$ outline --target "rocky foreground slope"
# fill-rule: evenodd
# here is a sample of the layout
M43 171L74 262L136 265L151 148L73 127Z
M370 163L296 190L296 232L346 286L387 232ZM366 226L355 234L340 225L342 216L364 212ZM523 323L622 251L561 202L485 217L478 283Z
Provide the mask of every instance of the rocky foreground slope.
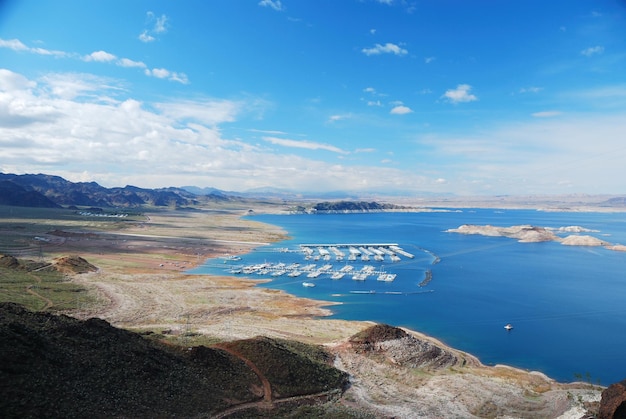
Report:
M14 303L1 303L0 311L0 413L4 417L192 417L384 417L411 418L415 417L546 418L565 417L578 418L598 410L598 390L578 385L558 385L541 374L531 374L505 367L495 368L484 367L470 355L447 348L430 339L391 326L374 325L344 341L323 348L292 341L260 337L191 348L167 345L131 332L115 328L101 319L78 320L67 316L32 312Z

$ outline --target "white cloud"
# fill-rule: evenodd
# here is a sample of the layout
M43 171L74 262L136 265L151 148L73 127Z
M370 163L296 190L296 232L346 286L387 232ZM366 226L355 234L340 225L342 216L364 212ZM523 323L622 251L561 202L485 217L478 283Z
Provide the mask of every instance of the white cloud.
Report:
M407 50L395 44L391 43L387 43L383 45L377 43L374 47L370 48L365 48L361 50L367 56L384 54L405 55L409 52Z
M258 4L263 7L269 7L277 11L279 11L283 10L282 4L280 0L261 0Z
M145 43L147 43L152 42L156 40L156 38L150 35L149 35L147 30L144 30L138 37L139 40Z
M474 95L469 93L472 88L469 84L459 84L456 89L450 89L446 91L442 97L446 99L450 102L454 104L460 103L467 102L477 101L479 99Z
M189 82L187 76L183 73L172 72L164 68L155 68L151 69L145 69L144 72L146 75L154 77L161 79L167 79L171 81L175 81L184 84L188 84Z
M224 122L233 122L236 116L241 110L243 106L241 103L227 100L203 99L205 100L185 101L173 101L157 103L153 106L159 110L161 114L174 120L185 121L193 121L208 126L214 126Z
M156 16L151 10L146 13L146 25L149 26L148 28L143 30L137 38L142 42L147 43L155 41L157 38L153 35L163 34L167 32L167 26L169 19L165 14L160 16Z
M546 118L558 116L563 114L559 111L540 111L542 112L537 112L532 114L533 117L542 118Z
M327 121L331 123L334 122L351 118L353 116L350 114L334 114L336 115L331 115Z
M302 140L285 139L276 137L263 137L263 141L264 140L273 144L279 145L285 147L299 148L311 150L324 150L333 152L341 154L348 154L347 152L339 148L332 145Z
M160 17L156 17L156 19L155 24L153 29L155 33L163 33L167 31L166 25L168 20L167 16L165 15L161 15Z
M525 88L520 88L519 91L519 93L537 93L543 90L543 88L541 87L536 87L533 86Z
M130 59L126 58L121 58L116 64L122 67L137 68L146 68L146 64L140 61L134 61Z
M382 107L383 106L380 100L375 100L377 101L367 101L367 105L370 106Z
M5 48L11 49L15 51L29 51L30 49L20 41L17 39L6 40L0 38L0 47Z
M424 60L426 64L430 64L431 62L435 61L436 57L429 56L431 57L425 57Z
M411 113L413 112L409 107L402 105L398 105L391 109L390 114L398 115L402 115Z
M60 57L67 56L67 54L62 51L50 50L42 48L29 47L24 44L18 39L5 40L0 37L0 48L5 48L10 49L16 51L23 51L32 53L40 55L50 55Z
M580 53L585 56L590 57L594 55L598 55L603 53L604 51L604 47L602 46L597 46L593 47L590 47L582 50Z
M0 69L0 91L11 92L11 91L22 90L30 89L35 87L36 83L27 79L27 78L20 74L11 71L7 69Z
M110 62L116 60L117 58L116 56L110 53L100 50L101 51L96 51L84 57L84 60L87 61L106 62Z

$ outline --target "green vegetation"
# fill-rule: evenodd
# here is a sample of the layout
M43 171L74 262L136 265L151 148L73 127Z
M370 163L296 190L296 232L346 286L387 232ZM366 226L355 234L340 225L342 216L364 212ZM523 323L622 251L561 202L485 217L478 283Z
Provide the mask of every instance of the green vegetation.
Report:
M13 265L7 260L16 260L0 256L0 302L12 302L20 304L31 310L39 311L44 310L64 311L81 309L87 305L91 305L97 302L96 297L85 288L66 280L63 274L57 271L46 268L47 263L20 260L17 265Z

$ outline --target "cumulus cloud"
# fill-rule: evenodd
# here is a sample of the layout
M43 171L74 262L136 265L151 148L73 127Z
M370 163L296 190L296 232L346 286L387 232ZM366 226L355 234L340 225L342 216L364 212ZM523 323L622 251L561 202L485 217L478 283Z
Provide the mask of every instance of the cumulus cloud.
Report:
M277 11L280 11L284 9L280 0L261 0L258 4L263 7L269 7Z
M374 47L370 48L365 48L361 50L367 56L384 54L405 55L409 52L407 50L395 44L391 43L387 43L383 45L377 43Z
M130 96L126 86L116 85L114 81L83 74L50 74L35 81L8 70L0 71L0 152L1 170L16 173L53 173L74 181L94 180L106 186L136 185L144 187L197 184L232 190L244 190L268 185L297 190L319 191L350 185L355 188L418 188L431 182L419 174L386 167L349 166L312 159L278 149L269 149L250 144L244 140L224 138L220 124L240 120L258 100L249 98L244 102L215 99L187 100L165 100L159 103L144 103ZM334 145L267 136L266 142L294 150L325 150L342 156L348 153Z
M474 95L469 92L473 88L467 84L460 84L454 89L450 89L446 91L442 97L448 101L454 104L460 103L467 102L477 101L479 99Z
M391 109L390 114L398 115L402 115L411 113L413 112L409 107L402 105L397 105Z
M28 79L22 75L11 71L7 69L0 69L0 91L10 92L12 91L30 89L35 87L36 83Z
M603 53L604 51L604 47L602 46L595 46L593 47L589 47L585 49L583 49L580 53L585 56L590 57L594 55L598 55Z
M110 53L100 50L101 51L96 51L84 57L84 60L87 61L106 62L110 62L116 60L117 58L116 56Z

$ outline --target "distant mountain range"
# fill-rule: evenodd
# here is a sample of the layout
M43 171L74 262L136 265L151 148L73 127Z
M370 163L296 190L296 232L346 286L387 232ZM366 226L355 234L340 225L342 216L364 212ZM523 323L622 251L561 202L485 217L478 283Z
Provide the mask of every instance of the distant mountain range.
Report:
M398 191L389 191L385 193L361 193L346 191L333 191L322 193L307 193L269 187L253 189L245 192L224 191L216 188L191 186L150 189L133 186L106 188L95 182L72 182L58 176L42 174L25 174L21 175L0 173L0 205L55 208L72 206L114 208L135 208L147 205L161 207L181 207L209 202L228 202L252 200L260 200L307 201L313 204L317 201L342 201L341 208L329 208L327 202L316 204L322 206L316 210L351 210L393 209L391 208L371 208L372 202L363 207L363 202L388 198L415 195L407 193L403 194ZM590 195L587 202L602 207L621 208L626 207L626 196L605 196L594 202ZM439 205L445 205L447 198L464 200L449 194L420 193L419 196L442 200ZM538 197L539 201L546 198ZM349 201L359 201L354 204Z
M198 203L198 196L181 188L146 189L133 186L106 188L94 182L71 182L61 177L42 174L28 174L20 175L0 173L0 204L33 207L46 207L51 208L65 206L80 206L113 208L117 207L130 208L146 205L161 206L184 206Z

